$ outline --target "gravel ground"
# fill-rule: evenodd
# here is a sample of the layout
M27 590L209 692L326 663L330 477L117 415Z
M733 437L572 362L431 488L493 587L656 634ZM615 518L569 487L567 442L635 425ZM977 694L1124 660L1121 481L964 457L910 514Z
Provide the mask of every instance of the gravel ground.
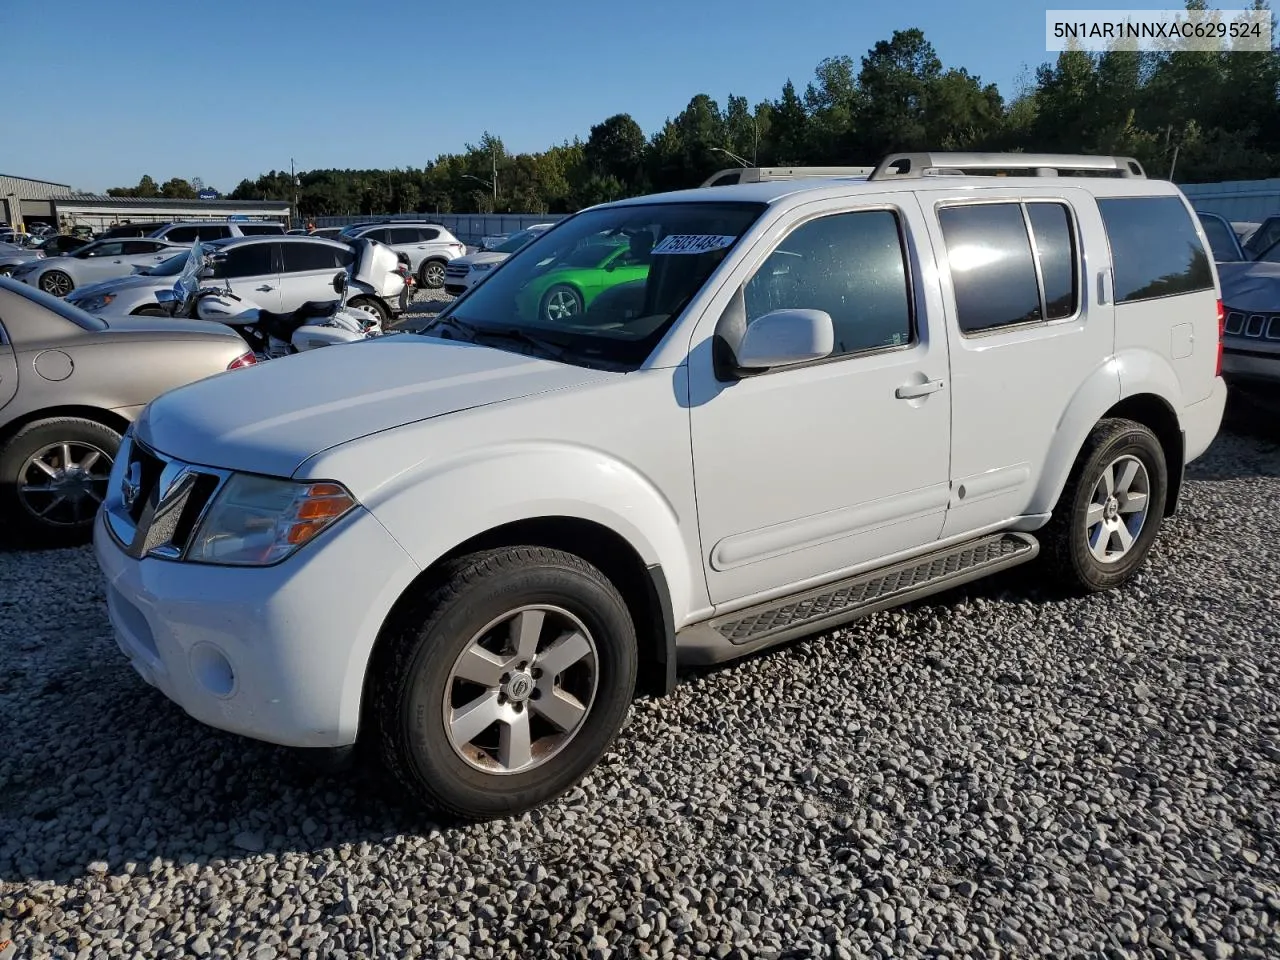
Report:
M88 550L0 555L0 711L6 748L0 755L0 940L14 938L17 958L104 957L348 958L923 957L1273 958L1280 954L1280 589L1280 450L1272 439L1227 432L1192 470L1182 515L1167 526L1142 576L1123 593L1069 600L1042 592L1031 573L1014 573L718 670L687 677L669 700L641 702L605 763L564 802L510 821L468 827L432 821L399 806L378 774L317 775L288 752L200 727L132 674L110 640L96 569Z

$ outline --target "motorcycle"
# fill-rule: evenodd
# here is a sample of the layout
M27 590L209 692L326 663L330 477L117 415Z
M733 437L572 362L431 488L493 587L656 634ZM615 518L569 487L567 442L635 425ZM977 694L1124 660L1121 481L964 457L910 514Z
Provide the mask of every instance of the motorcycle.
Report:
M220 286L201 286L201 279L216 271L219 255L206 255L197 239L172 290L158 292L157 299L174 316L222 323L236 329L260 362L316 348L371 338L382 334L379 315L363 307L347 305L352 269L334 276L333 287L339 298L333 301L310 301L293 311L281 313L266 310L252 300L233 293L228 279Z

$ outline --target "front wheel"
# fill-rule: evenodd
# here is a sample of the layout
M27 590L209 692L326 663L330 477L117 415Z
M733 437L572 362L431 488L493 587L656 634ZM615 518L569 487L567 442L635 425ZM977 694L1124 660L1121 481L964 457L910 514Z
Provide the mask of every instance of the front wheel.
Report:
M68 274L60 270L50 270L42 275L39 282L40 289L47 293L56 297L64 297L74 289L74 282Z
M1168 490L1168 469L1162 447L1153 432L1144 425L1125 419L1101 420L1089 436L1074 465L1052 517L1041 535L1046 561L1055 578L1069 588L1088 593L1120 587L1135 575L1155 540L1163 516Z
M365 310L377 316L379 327L385 327L390 318L387 309L377 299L370 297L356 297L348 302L348 306Z
M638 667L635 630L622 596L600 571L573 554L532 546L505 548L468 555L450 564L416 611L407 613L391 629L371 670L371 718L384 764L411 795L426 805L470 820L517 814L550 801L575 785L600 759L620 729L633 695Z
M540 306L540 315L543 320L553 323L563 322L582 313L584 305L582 294L572 286L559 284L550 288L542 298Z

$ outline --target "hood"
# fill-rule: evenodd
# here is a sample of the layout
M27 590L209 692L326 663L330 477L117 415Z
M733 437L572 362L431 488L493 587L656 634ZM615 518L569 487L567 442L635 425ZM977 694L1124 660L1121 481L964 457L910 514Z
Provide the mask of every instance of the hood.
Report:
M451 266L460 264L470 266L475 264L492 263L500 262L508 258L509 254L490 251L472 254L450 260L449 265Z
M238 333L224 324L205 320L184 318L133 316L98 318L107 325L109 333L161 335L157 339L172 339L174 334L194 334L228 340L239 344L247 351L248 347Z
M162 288L171 287L176 277L159 277L134 274L127 276L105 280L97 283L75 288L67 299L74 302L88 299L94 296L112 293L118 293L122 290L138 288Z
M175 389L154 400L137 423L138 437L161 452L197 464L290 477L306 459L334 446L402 425L464 410L621 376L477 345L412 334L398 334L313 350L212 377Z
M1280 263L1258 262L1233 262L1217 264L1224 307L1229 310L1252 312L1280 312Z

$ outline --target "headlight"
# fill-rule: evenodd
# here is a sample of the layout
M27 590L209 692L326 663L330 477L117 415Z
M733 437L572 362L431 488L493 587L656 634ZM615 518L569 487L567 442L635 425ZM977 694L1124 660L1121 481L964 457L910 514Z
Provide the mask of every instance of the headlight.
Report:
M487 263L472 264L471 270L478 272L484 272L490 270L493 264Z
M83 300L74 299L71 297L65 298L70 302L79 307L87 312L91 312L105 308L108 305L117 297L112 294L95 295Z
M192 538L185 559L196 562L235 565L269 565L284 559L342 517L356 505L356 501L340 484L329 482L298 482L237 473L227 481Z

